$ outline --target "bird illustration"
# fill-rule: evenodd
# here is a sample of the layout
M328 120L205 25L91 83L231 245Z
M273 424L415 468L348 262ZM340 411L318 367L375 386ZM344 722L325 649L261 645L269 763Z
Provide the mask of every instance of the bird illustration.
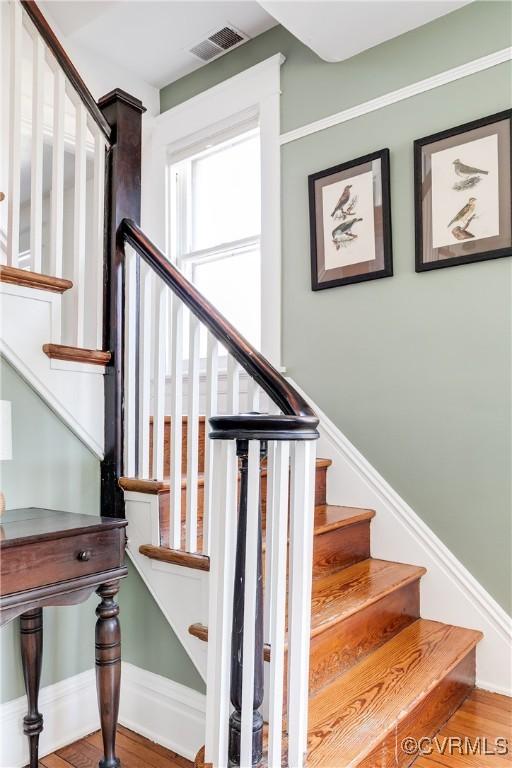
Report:
M457 222L462 222L473 215L476 207L476 198L470 197L467 204L457 213L449 223L447 227L450 227Z
M357 237L356 233L351 232L353 225L364 220L364 219L355 217L338 225L332 232L332 239L338 251L343 240L352 239Z
M346 185L334 209L331 214L331 217L335 217L337 213L343 214L343 208L348 202L350 198L350 190L352 185L348 184L350 185Z
M458 176L470 176L478 174L488 175L489 172L478 168L466 165L459 160L461 159L457 159L453 161L455 172Z

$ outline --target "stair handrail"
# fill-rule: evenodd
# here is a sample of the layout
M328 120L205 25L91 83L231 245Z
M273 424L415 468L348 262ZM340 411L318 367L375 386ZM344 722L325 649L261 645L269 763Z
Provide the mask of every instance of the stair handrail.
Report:
M22 6L30 18L37 30L52 53L92 118L96 123L110 145L112 138L112 131L110 126L97 104L92 94L56 36L54 32L44 16L35 0L19 0Z
M318 418L308 403L274 366L242 336L239 332L201 293L150 239L144 231L132 220L126 218L121 222L120 233L125 241L135 249L148 265L183 302L190 310L228 350L241 366L258 384L285 415L244 414L240 415L216 416L210 422L213 430L210 436L215 439L231 439L247 437L249 433L256 439L317 439Z

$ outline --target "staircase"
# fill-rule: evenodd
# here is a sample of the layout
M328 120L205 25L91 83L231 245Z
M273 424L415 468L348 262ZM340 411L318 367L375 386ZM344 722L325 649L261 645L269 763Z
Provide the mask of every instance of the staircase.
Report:
M315 474L315 511L309 664L309 712L307 765L328 768L404 768L414 763L417 755L404 750L400 744L406 737L419 738L435 735L471 692L475 680L475 651L482 633L420 618L420 581L426 570L420 567L371 558L371 524L375 513L371 510L327 504L329 459L317 459ZM146 558L184 568L209 572L210 560L202 551L203 504L200 500L198 516L198 551L193 553L169 548L167 521L169 513L170 483L123 478L120 485L128 491L156 495L161 537L160 544L141 543L137 551ZM202 642L208 643L208 627L199 621L188 626L188 633ZM204 469L205 439L202 429L199 450L199 468ZM266 500L266 474L262 471L261 498ZM167 419L166 450L171 451L170 423ZM186 494L186 463L183 459L182 494ZM270 662L272 650L268 642L264 648L265 663ZM185 456L187 425L184 419L182 456ZM198 768L204 765L204 749L195 761ZM263 502L263 549L265 553L265 506ZM198 486L200 499L204 480L200 476ZM185 540L185 523L182 519L182 548Z
M373 510L334 505L327 487L331 458L316 458L319 420L305 398L228 323L140 229L141 102L118 90L96 103L34 2L13 0L9 5L11 29L7 208L0 209L2 264L0 268L3 319L1 350L102 460L102 514L127 518L130 556L208 685L204 747L197 756L197 765L279 768L406 768L417 759L402 740L434 735L464 700L475 684L475 650L482 633L420 618L420 584L425 568L370 557ZM32 105L31 222L29 255L20 252L20 173L21 100L21 42L25 29L33 46L34 94L44 90L44 59L52 71L53 123L46 125L44 106L37 97ZM64 244L64 155L65 93L72 103L74 170L72 240ZM52 145L51 203L48 243L43 225L43 178L41 172L45 135ZM337 503L345 500L339 484Z

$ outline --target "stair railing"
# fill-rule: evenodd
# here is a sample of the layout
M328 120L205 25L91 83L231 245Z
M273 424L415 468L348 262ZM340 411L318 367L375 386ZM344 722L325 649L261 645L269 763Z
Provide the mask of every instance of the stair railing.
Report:
M317 418L299 394L182 275L140 229L142 103L119 89L103 97L97 104L33 0L11 0L0 9L8 30L2 52L3 84L9 82L9 111L2 114L2 174L6 171L7 204L0 207L2 270L23 268L73 280L70 303L64 307L63 330L66 344L103 348L112 352L105 378L105 455L102 465L102 512L116 517L124 514L124 497L118 481L124 475L168 489L169 511L161 517L157 542L182 551L200 553L210 561L209 630L205 759L215 768L257 766L264 751L269 767L302 768L307 744L308 678L316 437ZM23 129L31 137L30 242L25 250L20 240ZM31 98L28 120L23 108L23 56L28 42L31 49ZM73 215L65 215L66 152L73 155ZM43 192L48 144L51 148L51 194L46 211ZM201 423L209 433L203 457L199 451ZM269 655L269 690L264 693L264 657ZM64 226L72 218L71 240ZM263 719L268 720L268 737L264 739ZM184 424L187 434L182 456Z
M73 288L62 297L62 328L55 329L53 341L79 347L103 348L103 286L105 154L110 145L110 127L83 81L35 3L30 0L11 0L0 4L2 35L2 85L5 92L2 104L9 107L2 112L1 190L7 197L0 205L0 261L4 269L23 269L73 281Z
M125 469L135 477L164 485L167 478L170 490L168 519L160 518L159 542L174 549L210 555L208 640L206 761L216 768L258 766L265 750L270 768L281 767L283 749L289 766L302 768L307 741L308 679L316 437L318 420L308 405L279 372L236 331L132 221L124 219L118 233L129 247L126 254L125 443ZM199 498L199 423L203 402L210 431L206 443L204 501ZM267 701L268 739L263 739L264 640L270 647ZM224 398L219 397L219 360L227 358L227 390ZM266 397L274 413L239 413ZM244 373L253 386L241 409L239 379ZM183 422L187 424L186 457L181 456ZM128 312L136 303L136 287L140 284L140 312ZM166 448L165 415L169 406L171 416ZM206 365L201 399L201 358L203 352ZM142 259L140 281L136 281L138 259ZM186 366L186 398L181 389ZM183 470L186 475L186 494L182 493Z

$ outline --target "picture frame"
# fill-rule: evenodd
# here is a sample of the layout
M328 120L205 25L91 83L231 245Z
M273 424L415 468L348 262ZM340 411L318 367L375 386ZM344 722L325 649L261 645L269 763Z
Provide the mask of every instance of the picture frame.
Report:
M415 267L418 272L499 258L512 255L512 110L508 109L414 141L415 235Z
M314 291L386 277L393 275L391 225L389 149L385 148L377 151L323 170L308 176L310 223L311 283Z

